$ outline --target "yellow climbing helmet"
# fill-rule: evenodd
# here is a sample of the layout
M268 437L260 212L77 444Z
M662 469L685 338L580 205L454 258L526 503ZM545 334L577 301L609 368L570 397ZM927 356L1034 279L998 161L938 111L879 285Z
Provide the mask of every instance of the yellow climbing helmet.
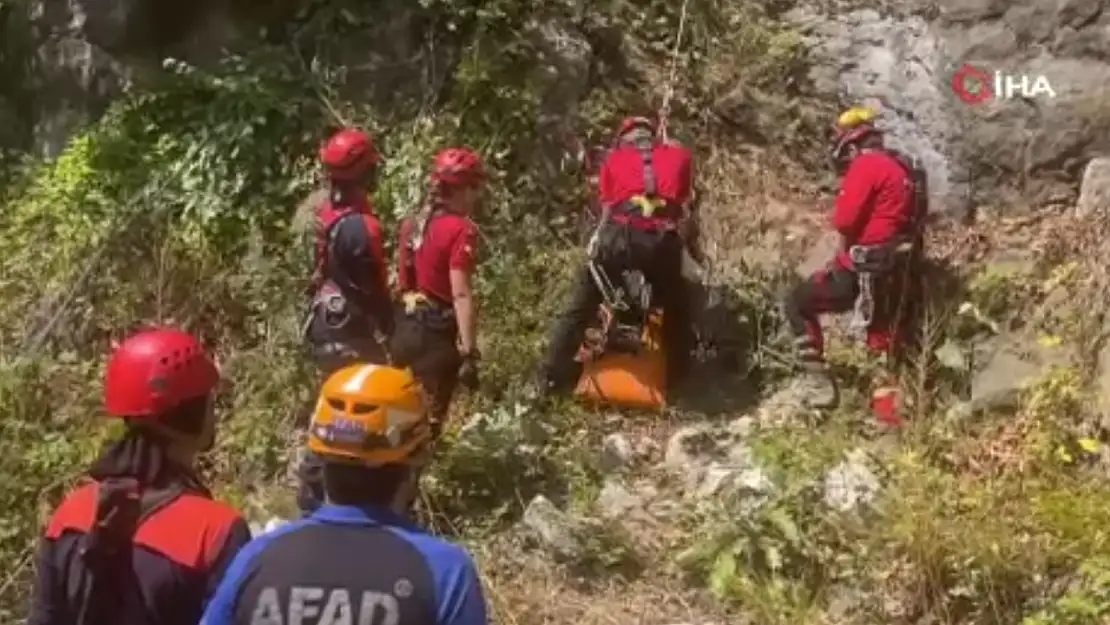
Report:
M873 126L879 115L878 111L874 108L862 106L855 106L844 111L838 118L836 124L837 131L845 131L865 124Z
M879 112L874 108L862 106L855 106L843 112L838 118L834 127L834 132L832 154L833 160L839 160L843 157L845 148L871 134L880 132L875 123L879 116Z
M424 452L431 437L431 429L420 386L410 371L381 365L361 364L347 367L332 374L322 387L309 430L309 449L326 460L371 466L419 463L424 459Z

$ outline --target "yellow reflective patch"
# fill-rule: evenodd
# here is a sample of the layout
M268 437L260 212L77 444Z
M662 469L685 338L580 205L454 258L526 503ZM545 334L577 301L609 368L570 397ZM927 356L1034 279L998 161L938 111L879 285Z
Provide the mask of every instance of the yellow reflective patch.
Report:
M637 195L630 198L630 201L639 208L644 216L651 217L655 211L666 206L666 202L659 198L652 198L642 195Z

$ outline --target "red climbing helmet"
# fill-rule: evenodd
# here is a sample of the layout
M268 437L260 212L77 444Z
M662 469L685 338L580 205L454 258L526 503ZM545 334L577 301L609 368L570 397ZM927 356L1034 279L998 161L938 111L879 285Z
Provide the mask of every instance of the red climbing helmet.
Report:
M633 130L640 129L644 129L650 131L653 135L656 131L656 123L647 117L641 116L627 117L620 124L616 136L620 138Z
M188 400L202 397L213 391L219 380L218 370L197 339L187 332L170 328L160 328L142 331L124 340L113 352L106 369L104 395L105 409L110 416L135 418L158 416Z
M479 185L485 182L486 174L481 157L472 149L465 147L454 147L442 150L435 156L431 175L431 179L434 184L447 187L457 187Z
M319 159L333 180L353 181L359 179L380 161L380 156L376 149L370 136L363 131L349 128L341 130L328 139L319 151Z

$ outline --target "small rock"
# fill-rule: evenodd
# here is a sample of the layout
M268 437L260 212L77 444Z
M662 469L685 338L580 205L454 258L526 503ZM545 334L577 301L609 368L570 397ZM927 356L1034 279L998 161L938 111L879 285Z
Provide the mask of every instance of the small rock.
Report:
M630 465L635 457L635 451L631 442L623 434L615 433L607 436L603 441L601 457L601 469L605 472L613 472L626 467Z
M706 467L700 482L695 492L695 496L701 499L707 499L716 495L722 490L727 481L735 477L737 469L728 466L724 466L714 462L710 467Z
M535 497L527 506L523 516L523 524L536 535L546 549L550 550L556 556L571 560L581 559L585 552L584 543L580 540L577 520L560 510L548 499L541 495Z
M694 426L680 428L670 437L665 451L664 464L669 468L677 470L684 470L696 465L704 464L705 456L714 450L715 442L711 432L707 428Z
M606 518L613 519L624 517L631 511L639 509L643 506L643 500L631 492L617 480L607 479L598 497L597 505L601 515Z
M881 483L870 467L866 452L858 449L849 453L847 458L827 473L824 482L824 498L826 505L841 512L848 512L862 505L868 505L873 502L881 487Z
M985 366L974 375L971 384L971 407L974 412L986 410L998 410L1013 406L1019 401L1022 393L1054 365L1067 364L1068 354L1063 350L1055 350L1014 339L989 350Z
M727 428L730 435L740 438L750 435L756 426L756 419L750 416L742 416L730 422Z
M1110 210L1110 158L1094 158L1087 164L1080 188L1080 195L1076 207L1077 214L1081 216L1087 216Z
M934 355L942 366L955 371L965 371L969 370L969 358L967 352L952 340L948 340L934 351Z

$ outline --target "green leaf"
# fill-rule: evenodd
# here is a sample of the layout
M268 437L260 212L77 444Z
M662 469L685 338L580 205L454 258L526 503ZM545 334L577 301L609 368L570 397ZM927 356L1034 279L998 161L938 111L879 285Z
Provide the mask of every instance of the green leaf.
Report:
M768 520L791 546L800 546L803 542L803 538L800 531L795 522L783 509L773 509L768 514Z
M715 561L709 577L709 586L712 593L719 599L726 597L735 582L738 569L738 562L736 557L732 551L725 551L720 553Z

